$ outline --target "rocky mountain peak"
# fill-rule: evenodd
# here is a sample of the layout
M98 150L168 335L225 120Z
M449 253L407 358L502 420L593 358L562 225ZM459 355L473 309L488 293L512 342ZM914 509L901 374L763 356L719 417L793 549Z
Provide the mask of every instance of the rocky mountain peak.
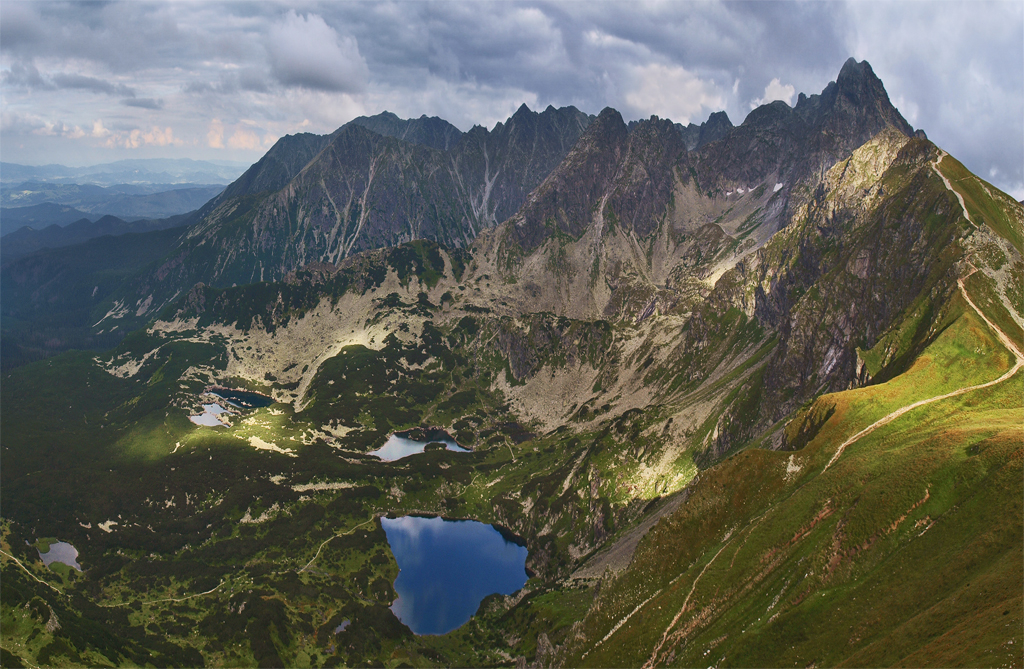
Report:
M784 102L775 101L752 110L741 125L726 131L714 147L700 146L696 163L701 166L701 188L729 190L732 184L757 183L774 173L782 182L792 182L812 173L820 173L890 126L909 138L915 132L891 103L882 83L866 61L859 62L851 58L845 63L836 81L830 82L820 94L798 96L796 107L791 107Z
M891 125L907 136L913 136L914 130L891 103L882 82L875 74L867 61L858 62L851 58L846 61L835 82L828 85L821 95L823 117L831 116L842 122L853 122L855 128L875 134L886 125ZM831 119L822 118L827 122Z
M511 228L512 239L524 250L533 250L556 230L577 238L587 226L592 205L609 188L629 138L629 131L619 112L607 106L588 126L563 161L534 192L513 219L514 223Z
M864 85L881 87L882 83L874 73L870 65L866 60L858 62L853 56L846 60L837 77L836 83L841 87L864 86Z
M776 100L760 106L751 111L744 120L742 125L758 127L767 126L771 126L788 121L792 115L793 111L786 102L780 100Z
M626 141L629 132L626 124L618 111L610 107L605 107L580 138L580 150L592 150L588 147L598 146L607 149L613 149ZM569 156L576 152L572 151Z
M734 127L726 112L724 111L713 112L708 118L707 121L700 126L700 133L698 143L699 147L722 138L726 134Z
M392 137L439 150L450 150L461 138L464 134L452 124L438 117L428 117L424 115L416 119L402 119L392 112L384 111L374 116L362 116L354 119L346 126L361 126L383 136Z
M535 114L528 106L524 101L520 106L511 118L514 119L521 116L526 115Z
M226 201L232 198L278 190L283 187L301 171L330 142L332 135L318 135L310 133L299 133L281 137L261 159L250 167L244 174L226 188L214 202Z

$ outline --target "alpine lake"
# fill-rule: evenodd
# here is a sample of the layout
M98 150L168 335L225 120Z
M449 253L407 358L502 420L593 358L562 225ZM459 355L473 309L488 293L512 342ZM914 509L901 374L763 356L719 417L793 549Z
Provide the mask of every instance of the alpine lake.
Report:
M400 570L394 586L399 598L389 608L415 635L443 635L462 626L475 614L484 598L493 594L511 595L523 587L528 579L525 563L528 556L527 548L495 526L473 520L408 515L395 518L381 517L380 522ZM367 453L385 462L394 462L433 449L464 453L470 452L441 429L421 429L392 433L383 446ZM216 387L207 391L231 406L243 410L261 408L273 404L272 398L253 392ZM226 412L219 404L205 404L203 414L189 418L198 425L222 426L216 415ZM347 630L350 621L346 620L335 628L334 634Z
M380 521L400 570L394 586L399 596L390 608L416 635L441 635L460 627L474 615L485 597L492 594L510 595L524 586L528 577L525 567L528 550L490 525L470 520L450 520L439 517L404 516L397 518L382 517Z
M380 522L400 570L394 586L399 598L390 607L397 617L417 635L441 635L460 627L474 615L485 597L492 594L510 595L523 587L528 578L525 566L528 550L494 526L472 520L451 520L436 516L431 517L408 515L395 518L381 517ZM385 461L395 461L423 452L431 443L438 449L442 444L445 450L464 453L470 450L460 446L448 435L440 430L425 434L397 433L391 435L383 447L369 453Z

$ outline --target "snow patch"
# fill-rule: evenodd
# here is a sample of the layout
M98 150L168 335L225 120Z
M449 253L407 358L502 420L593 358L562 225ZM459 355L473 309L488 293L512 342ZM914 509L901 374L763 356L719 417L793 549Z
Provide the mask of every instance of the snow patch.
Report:
M782 189L784 185L783 183L779 183L777 182L774 187L773 192L777 192Z
M120 524L115 521L109 519L103 523L98 524L99 529L100 529L107 533L111 533L113 531L112 527Z

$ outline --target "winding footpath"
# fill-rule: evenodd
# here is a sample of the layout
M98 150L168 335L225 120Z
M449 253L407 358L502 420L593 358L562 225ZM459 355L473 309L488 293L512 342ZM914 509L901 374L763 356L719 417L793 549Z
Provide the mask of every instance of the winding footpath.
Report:
M359 524L342 533L337 533L321 543L314 557L303 567L296 573L302 573L312 565L319 556L324 546L335 538L351 534L361 527L376 521L376 515L374 518Z
M841 455L846 448L860 439L908 412L921 406L999 384L1015 375L1024 365L1024 353L1021 348L982 312L970 297L965 289L964 280L977 270L973 266L966 277L956 279L959 291L968 304L998 337L999 341L1014 355L1015 363L1009 370L997 379L978 385L964 387L946 394L922 400L898 409L865 428L842 443L822 471L826 471ZM970 222L970 216L966 209L963 198L952 186L950 182L938 169L938 165L947 154L943 150L938 159L932 164L932 168L943 181L947 189L957 197L965 218Z
M678 612L663 633L658 643L647 662L643 665L643 669L653 669L658 660L658 656L669 637L671 631L679 621L682 616L688 609L689 602L701 578L711 565L730 543L732 533L731 529L724 538L724 542L719 550L704 567L694 580L691 589Z
M51 584L38 578L17 558L3 550L0 550L0 554L11 559L32 578L38 582L50 588L59 594L64 595L62 591Z
M940 149L940 154L938 158L931 166L933 170L942 180L946 188L955 195L961 207L964 216L967 221L973 223L967 210L965 204L965 202L961 194L953 188L951 183L947 177L941 173L938 167L941 162L948 154L944 151Z
M996 385L1013 377L1024 365L1024 352L1019 344L1015 342L984 314L967 293L964 283L976 270L972 265L970 271L965 277L957 279L959 291L967 303L997 336L1002 345L1014 355L1015 363L1009 370L996 379L985 383L965 387L937 396L918 401L898 409L871 424L842 443L822 471L827 470L842 454L847 447L912 410L925 405ZM651 669L659 663L659 656L670 639L671 632L688 609L689 603L701 578L711 565L730 543L731 531L724 539L724 543L696 577L681 608L666 628L648 660L643 665L644 669ZM630 619L665 589L659 589L614 625L609 632L586 653L584 657L607 641ZM965 219L971 221L963 198L937 167L947 153L941 150L939 157L931 166L944 183L946 188L956 196Z

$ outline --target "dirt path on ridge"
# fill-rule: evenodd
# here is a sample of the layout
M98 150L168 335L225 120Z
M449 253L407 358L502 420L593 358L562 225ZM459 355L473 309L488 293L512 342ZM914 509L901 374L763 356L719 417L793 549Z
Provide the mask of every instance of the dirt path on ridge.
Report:
M957 279L959 291L968 304L998 337L999 341L1014 355L1015 363L1011 369L995 380L985 383L966 387L938 396L918 401L898 409L860 431L841 444L823 470L827 470L841 455L846 448L860 439L908 412L921 406L998 384L1010 378L1024 366L1024 353L1019 346L983 313L969 296L964 285L964 279L968 278L977 270L972 266L967 276ZM943 181L945 185L957 198L962 208L964 217L970 221L962 196L954 189L949 181L938 169L938 165L946 154L943 150L937 160L932 164L932 168Z

